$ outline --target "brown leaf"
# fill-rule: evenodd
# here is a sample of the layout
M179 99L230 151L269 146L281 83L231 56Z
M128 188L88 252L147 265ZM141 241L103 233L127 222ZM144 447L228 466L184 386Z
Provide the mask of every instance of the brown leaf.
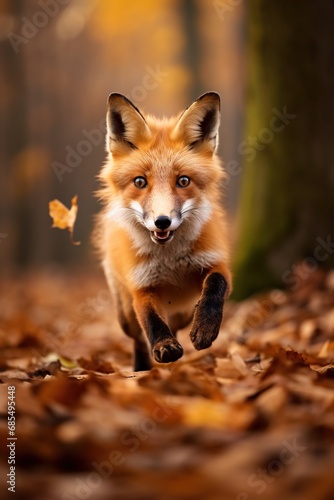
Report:
M285 301L273 300L273 291L267 296L274 305L271 314L263 314L262 322L246 327L238 321L245 303L233 304L233 314L223 323L221 341L209 350L196 352L182 331L179 338L185 349L185 356L176 363L157 365L149 372L132 373L131 357L132 343L120 330L113 305L105 299L105 282L85 269L79 273L33 271L16 279L3 277L0 281L0 338L2 363L0 377L0 408L3 418L0 440L7 439L8 386L15 386L18 438L20 443L17 449L18 475L27 498L39 498L40 490L50 500L57 499L52 492L43 489L49 479L39 477L38 490L31 494L34 476L26 465L31 463L54 474L53 489L69 494L68 486L74 484L73 499L78 487L76 479L80 476L85 483L96 476L96 467L109 476L91 496L107 499L111 489L122 498L160 498L163 490L163 498L248 499L258 495L253 485L265 485L264 499L277 500L293 496L294 500L315 500L321 484L322 498L332 498L329 483L334 453L334 356L333 323L334 295L321 284L302 302L290 291ZM66 485L58 484L59 474L66 471ZM106 484L109 489L105 494L100 493ZM253 312L248 302L246 315ZM261 303L265 309L267 304L265 295Z
M250 424L254 417L254 410L252 406L248 404L244 404L228 405L223 402L217 401L212 401L200 398L189 398L186 403L179 408L184 423L188 424L189 426L202 427L215 427L222 428L226 427L230 429L244 429Z
M271 347L266 350L268 355L272 351L273 358L270 364L266 370L260 375L263 380L276 373L287 375L287 374L295 372L296 368L302 366L308 366L304 358L304 355L300 353L293 350L287 350L281 347L273 349Z
M103 359L97 355L93 355L90 360L82 357L78 359L78 364L83 368L88 371L92 371L107 374L116 372L115 366L111 363Z
M78 206L77 201L78 197L74 196L71 201L71 208L69 209L58 200L56 199L49 202L49 214L53 220L53 223L52 227L56 227L60 229L68 229L70 233L70 237L72 245L80 245L80 242L73 241L73 232L78 210Z
M215 370L215 374L218 378L231 379L237 380L237 379L241 378L241 374L240 372L234 364L231 359L225 358L218 358L217 361L217 366Z
M324 366L316 364L310 365L310 368L315 371L322 375L324 374L328 376L333 377L334 375L334 363L328 363L330 364L322 365Z
M246 376L249 374L249 370L244 360L241 356L237 351L235 351L230 353L230 358L232 363L234 367L242 376Z
M79 381L67 378L68 377L60 372L56 376L51 379L45 380L37 387L36 391L39 402L45 405L49 405L52 403L57 403L65 406L72 407L77 406L83 395L87 390L89 385L89 381Z
M141 386L151 387L166 394L175 394L185 396L201 396L205 398L210 398L219 400L223 399L219 384L214 377L211 376L204 371L189 364L181 364L175 364L170 370L156 369L152 370L147 375L142 377L139 382Z
M53 361L42 366L38 368L33 371L28 373L31 378L44 378L48 375L53 375L58 372L60 371L61 365L58 359L57 361Z
M273 418L278 411L279 413L287 402L287 392L285 388L276 384L275 386L270 387L265 391L261 393L257 399L257 404L261 409L265 413Z

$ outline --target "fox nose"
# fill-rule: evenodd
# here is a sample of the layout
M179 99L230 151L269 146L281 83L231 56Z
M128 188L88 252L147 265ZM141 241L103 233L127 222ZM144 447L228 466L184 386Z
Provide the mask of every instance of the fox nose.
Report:
M155 225L158 229L163 230L167 229L171 224L172 221L171 220L168 216L162 215L160 216L158 216L155 221Z

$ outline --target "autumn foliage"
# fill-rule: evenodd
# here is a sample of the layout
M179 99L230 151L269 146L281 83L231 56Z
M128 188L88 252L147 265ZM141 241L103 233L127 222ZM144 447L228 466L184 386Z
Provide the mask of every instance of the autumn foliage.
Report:
M334 451L333 438L334 404L334 343L334 275L316 270L293 291L273 291L237 304L229 303L220 336L210 350L195 352L185 330L180 334L186 355L178 362L156 366L149 372L132 373L131 368L131 340L125 337L117 325L104 280L86 273L65 275L51 269L44 272L28 274L19 280L1 282L1 317L0 324L2 359L0 368L2 421L0 428L1 442L6 441L6 387L15 384L16 390L18 490L33 500L73 499L86 497L93 499L247 499L329 499L333 493L332 468ZM0 470L6 470L6 459L4 455Z

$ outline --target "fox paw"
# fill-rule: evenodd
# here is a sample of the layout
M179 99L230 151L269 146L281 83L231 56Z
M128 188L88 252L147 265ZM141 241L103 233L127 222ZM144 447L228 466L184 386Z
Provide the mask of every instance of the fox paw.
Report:
M175 338L168 338L163 340L156 343L153 348L153 356L156 361L160 363L167 363L175 361L183 356L183 348Z
M195 312L193 323L190 334L190 338L196 350L200 350L204 349L209 348L217 337L219 333L221 323L223 314L222 313L222 308L216 309L209 309L205 307L201 307L201 304L199 304Z
M212 326L207 325L205 329L203 326L198 326L194 323L190 334L190 338L196 350L200 350L204 349L209 348L217 337L219 333L219 326L213 329Z

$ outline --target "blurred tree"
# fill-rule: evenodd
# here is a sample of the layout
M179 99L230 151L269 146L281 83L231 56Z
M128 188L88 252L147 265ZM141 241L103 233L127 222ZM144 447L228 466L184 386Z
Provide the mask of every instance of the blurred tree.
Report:
M4 188L11 185L10 180L12 176L12 162L16 155L23 150L27 143L26 124L26 78L23 52L18 50L13 56L13 46L6 39L6 43L2 42L0 46L3 69L1 79L1 88L6 97L2 102L1 108L3 139L3 146L1 150L1 163L4 169L2 173L3 177L1 199L3 218L2 224L9 230L11 237L14 233L15 249L17 262L23 263L27 256L24 250L26 238L29 234L29 220L25 196L21 189L15 189L15 203L10 203L9 190ZM23 11L23 0L18 0L14 2L4 2L1 9L1 14L6 19L20 18Z
M188 94L189 102L194 101L203 92L203 88L200 84L201 80L200 72L201 62L201 47L199 30L198 7L197 2L193 0L183 0L180 4L180 13L185 34L185 38L184 61L190 72L190 81Z
M334 121L334 102L333 98L334 80L334 40L333 35L334 1L313 2L295 1L268 2L264 0L249 2L249 87L246 124L246 140L238 147L244 157L244 174L239 219L240 229L235 261L235 297L239 299L267 287L292 284L293 264L303 258L312 256L312 260L304 260L304 274L319 264L333 265L333 249L330 243L333 239L334 189L334 143L333 139ZM319 237L325 243L320 252Z

